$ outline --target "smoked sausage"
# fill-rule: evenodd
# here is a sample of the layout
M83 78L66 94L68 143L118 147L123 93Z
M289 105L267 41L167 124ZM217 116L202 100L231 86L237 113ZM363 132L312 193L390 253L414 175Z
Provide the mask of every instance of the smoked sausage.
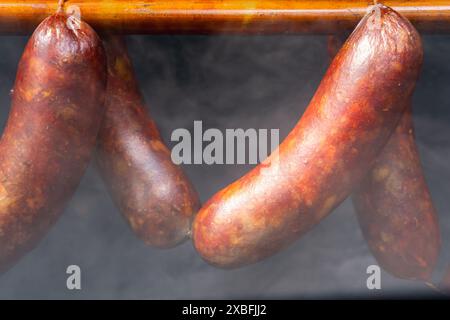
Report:
M105 116L99 136L96 157L97 166L114 201L137 236L147 244L155 247L166 248L172 247L184 241L190 234L190 228L193 217L199 208L199 200L196 192L181 168L172 162L170 152L162 140L155 123L147 112L135 78L123 39L118 36L106 36L104 42L108 63L108 79Z
M36 29L27 44L19 64L12 96L12 108L0 144L0 272L7 269L24 254L35 247L38 242L55 222L74 193L89 162L90 157L95 148L97 135L103 115L106 84L106 60L101 41L92 28L73 16L67 16L60 11L45 19Z
M381 267L393 275L400 278L421 280L426 281L430 280L434 267L438 259L440 246L440 232L437 217L421 166L419 155L415 142L413 124L410 102L408 100L408 107L395 131L372 168L359 186L355 188L352 199L362 231L371 251L377 260Z
M397 127L375 162L373 166L360 185L355 188L352 198L359 222L368 245L380 265L389 273L399 278L429 281L438 258L440 247L440 232L436 213L420 162L420 157L415 143L411 99L405 101L406 109ZM328 38L328 50L331 57L335 55L344 41L342 37L335 35Z
M256 262L275 253L290 244L328 215L335 207L341 203L362 180L398 123L405 107L403 102L411 97L422 64L423 54L421 39L414 27L403 17L390 8L380 4L372 7L350 36L331 64L303 116L276 151L247 174L216 194L201 208L193 223L193 240L195 248L206 261L216 266L226 268L237 267Z

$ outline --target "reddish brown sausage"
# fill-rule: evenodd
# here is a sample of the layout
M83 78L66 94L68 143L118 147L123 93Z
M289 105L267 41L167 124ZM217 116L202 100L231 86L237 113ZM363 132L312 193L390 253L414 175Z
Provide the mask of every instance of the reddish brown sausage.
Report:
M163 142L154 122L147 113L141 94L138 88L124 42L120 37L108 37L104 42L108 63L108 82L105 117L99 136L98 142L97 163L103 178L115 202L129 223L136 235L149 245L162 248L174 247L189 236L192 218L199 208L199 202L197 194L182 170L172 162L170 152Z
M353 195L353 201L364 236L379 264L387 271L393 275L402 278L411 279L430 280L431 275L438 258L440 246L440 233L436 214L421 166L419 154L415 142L411 102L409 98L405 103L406 110L399 124L373 166L361 184L355 188L356 192ZM328 50L331 57L335 55L344 41L343 37L331 36L328 40Z
M103 115L103 106L106 83L106 60L101 42L95 32L85 23L58 13L44 20L35 31L29 40L19 64L12 99L12 106L7 124L0 143L0 270L4 271L24 254L33 248L55 222L75 190L89 162L91 153L95 147L96 139Z
M440 233L437 218L430 194L422 170L419 156L414 137L411 108L409 104L407 109L394 133L364 180L355 190L353 201L364 236L379 264L387 271L397 277L409 279L430 280L431 275L438 258L440 246Z
M378 4L361 21L331 64L309 106L299 122L274 154L246 175L219 192L205 204L195 219L193 227L193 238L195 247L205 260L219 267L236 267L255 262L273 254L294 241L325 217L346 198L365 175L397 124L404 109L402 102L411 97L422 63L422 44L418 33L407 20L391 9Z

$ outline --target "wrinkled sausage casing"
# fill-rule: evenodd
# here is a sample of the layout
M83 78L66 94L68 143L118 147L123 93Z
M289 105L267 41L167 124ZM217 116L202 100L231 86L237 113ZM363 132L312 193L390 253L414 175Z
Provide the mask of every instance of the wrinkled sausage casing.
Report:
M407 20L388 7L377 5L361 21L332 62L309 106L300 120L275 153L247 174L213 196L200 211L193 224L193 238L195 247L204 259L214 265L227 268L240 266L255 262L273 254L294 241L325 217L346 198L365 175L397 124L404 109L404 103L412 94L421 67L423 55L419 34Z
M421 166L420 160L414 137L411 106L408 101L408 107L398 126L372 168L361 184L356 188L352 198L362 230L372 252L381 266L387 271L398 277L410 279L429 280L438 258L440 246L440 232L437 217Z
M5 270L25 253L34 247L57 219L79 183L86 168L95 145L103 114L104 95L106 86L106 59L100 39L88 25L72 17L68 19L63 13L48 17L41 23L30 38L19 64L12 99L12 105L8 121L0 143L0 270Z
M113 199L137 236L149 245L161 248L169 248L181 243L189 236L192 219L200 206L197 194L182 169L172 162L170 152L163 142L155 124L148 114L136 81L123 39L117 36L105 37L104 42L108 63L108 82L105 118L98 138L97 165Z

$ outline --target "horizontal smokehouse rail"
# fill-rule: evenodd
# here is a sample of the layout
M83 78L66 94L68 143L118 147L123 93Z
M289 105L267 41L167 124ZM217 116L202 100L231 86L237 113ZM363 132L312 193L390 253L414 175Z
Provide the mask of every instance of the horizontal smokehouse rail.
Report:
M268 0L201 0L191 1L171 0L135 1L113 0L67 0L64 5L64 10L71 12L78 11L83 19L97 29L102 31L107 30L114 33L133 34L301 34L325 34L351 30L374 1L348 0L316 1ZM28 34L47 16L55 12L58 0L26 0L0 1L0 34ZM407 17L419 31L426 33L450 33L450 1L431 0L425 1L406 0L402 1L379 1L393 8Z

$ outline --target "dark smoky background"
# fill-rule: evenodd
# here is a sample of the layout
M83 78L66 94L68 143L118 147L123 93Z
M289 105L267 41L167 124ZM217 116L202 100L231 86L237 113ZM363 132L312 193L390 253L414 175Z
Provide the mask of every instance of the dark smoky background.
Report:
M421 296L440 297L435 291L420 283L396 279L383 271L381 280L382 290L368 290L366 286L366 267L377 263L371 255L359 229L351 203L347 200L319 225L286 250L260 263L235 270L220 270L208 265L197 255L190 242L171 250L158 250L147 247L134 236L111 201L99 176L91 165L75 195L59 221L35 250L26 256L8 272L0 277L0 298L122 299L135 298L151 299L230 298L340 298L351 297L374 298L398 296L416 297ZM204 131L208 128L279 128L282 139L298 120L313 94L328 65L326 36L134 36L127 39L142 91L165 140L171 147L170 134L177 128L193 129L193 120L202 120ZM439 215L443 238L442 256L436 272L436 280L441 276L446 263L450 263L450 98L450 36L424 36L425 64L414 98L417 139L427 177ZM251 167L243 165L184 165L185 169L204 201L221 188L243 175ZM26 37L3 37L0 46L0 79L1 127L5 125L10 103L9 91L13 85L16 67L26 41ZM69 291L66 287L66 267L73 264L80 265L82 272L82 291Z

